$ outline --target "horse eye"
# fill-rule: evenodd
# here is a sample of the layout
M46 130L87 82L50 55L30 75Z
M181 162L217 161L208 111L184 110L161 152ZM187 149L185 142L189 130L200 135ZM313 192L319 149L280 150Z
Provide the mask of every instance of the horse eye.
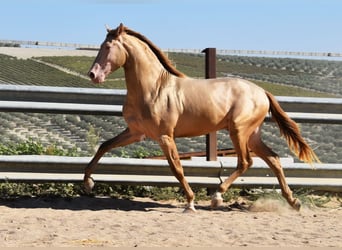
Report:
M110 42L106 42L105 47L106 49L110 49L111 45L111 43Z

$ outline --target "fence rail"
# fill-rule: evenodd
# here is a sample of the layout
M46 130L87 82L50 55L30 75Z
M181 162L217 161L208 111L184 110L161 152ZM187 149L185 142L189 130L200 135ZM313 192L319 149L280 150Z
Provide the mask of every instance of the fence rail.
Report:
M102 115L113 115L118 116L122 115L122 106L125 100L126 90L104 89L82 88L51 87L33 86L11 85L0 85L0 111L7 112L21 112L46 113L79 114ZM283 108L295 121L305 123L323 123L342 124L342 98L325 98L303 97L296 97L278 96L277 99Z
M34 112L103 115L122 115L122 106L125 99L126 91L122 90L69 88L11 85L0 85L0 112ZM82 181L84 168L91 159L87 157L35 156L0 156L0 180L15 181ZM99 181L129 184L150 185L178 185L177 180L173 177L165 160L108 158L102 158L99 167L94 176L95 180ZM281 105L293 119L303 122L342 124L342 99L335 98L276 97ZM305 187L322 190L342 192L342 164L317 164L314 169L309 165L286 160L283 164L288 183L293 187ZM182 161L186 175L193 186L216 187L224 177L228 176L236 166L236 158L231 157L232 160L224 159L217 161ZM267 187L278 187L278 182L266 165L256 159L254 165L245 175L234 182L234 186Z
M77 157L43 156L0 156L0 180L6 181L45 182L78 182L82 181L84 168L90 160L90 157ZM171 172L166 160L137 159L104 157L100 161L96 173L92 175L96 181L110 183L136 185L167 186L179 186L178 182ZM291 158L281 158L288 184L294 188L311 188L317 190L340 192L342 191L342 169L340 164L318 164L313 168L307 164L299 163L294 163ZM227 177L234 171L236 163L236 158L231 157L227 158L221 158L217 161L193 160L190 161L186 160L182 161L183 168L189 182L193 186L202 187L215 188ZM272 171L259 159L255 157L253 167L234 182L233 186L238 187L267 187L269 188L278 187L278 182Z

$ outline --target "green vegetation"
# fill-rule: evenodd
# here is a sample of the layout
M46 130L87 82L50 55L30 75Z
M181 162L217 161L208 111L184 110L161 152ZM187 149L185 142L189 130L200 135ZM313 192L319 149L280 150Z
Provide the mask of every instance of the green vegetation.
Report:
M110 185L102 183L97 183L94 188L93 192L89 195L84 192L82 183L22 183L0 182L0 199L11 200L28 197L46 198L50 199L57 198L63 198L70 199L82 196L96 196L125 199L132 199L135 197L147 197L157 201L164 200L176 200L180 202L185 202L184 194L181 188L177 187L132 186L124 185ZM258 200L274 200L286 205L286 201L276 189L241 189L231 188L223 195L224 201L230 204L227 208L231 208L245 209L251 206ZM341 193L319 193L308 190L296 190L294 195L301 200L303 206L312 208L319 207L325 207L329 202L334 201L334 206L342 207L342 200ZM204 201L208 201L212 199L205 188L194 188L196 198L195 202Z
M35 141L31 138L29 140L22 142L21 142L17 144L12 142L7 145L4 145L0 144L0 155L49 155L70 156L76 156L76 151L75 147L74 149L65 150L55 145L49 145L45 147L42 143Z

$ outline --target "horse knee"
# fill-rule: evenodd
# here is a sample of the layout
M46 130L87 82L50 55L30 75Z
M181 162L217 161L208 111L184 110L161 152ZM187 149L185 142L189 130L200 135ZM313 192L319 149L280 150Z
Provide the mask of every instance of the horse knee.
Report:
M167 135L161 135L159 139L159 144L162 149L169 160L174 161L178 161L180 160L178 152L175 144L174 139Z
M163 145L167 144L170 140L170 136L166 135L161 135L159 138L159 142L162 146Z
M171 148L172 140L169 136L165 135L164 135L160 136L160 137L158 142L160 146L166 155L168 153L170 148Z

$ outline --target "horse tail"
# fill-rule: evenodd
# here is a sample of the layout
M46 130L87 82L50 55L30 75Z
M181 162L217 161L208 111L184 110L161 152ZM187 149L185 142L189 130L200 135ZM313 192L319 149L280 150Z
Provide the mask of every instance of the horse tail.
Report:
M281 107L278 102L272 94L266 91L265 91L270 103L270 107L269 110L272 116L272 120L276 122L280 130L281 135L284 136L291 151L295 153L298 158L303 161L311 164L315 162L319 163L320 161L317 156L304 139L300 134L300 130L298 126L286 113Z

